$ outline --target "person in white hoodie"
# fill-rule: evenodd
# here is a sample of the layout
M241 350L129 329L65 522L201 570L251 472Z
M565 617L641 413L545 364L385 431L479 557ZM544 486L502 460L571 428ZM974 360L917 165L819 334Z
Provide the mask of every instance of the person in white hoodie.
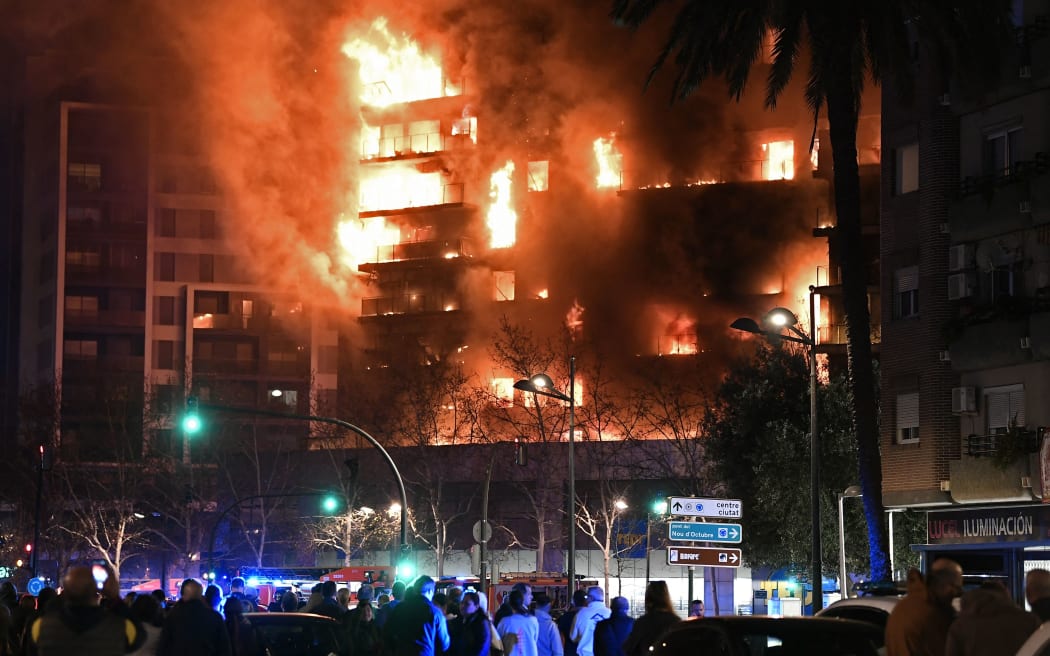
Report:
M611 611L604 603L604 593L601 587L591 586L587 592L588 604L577 612L570 635L570 639L575 642L578 656L594 656L593 647L593 641L595 628L598 622L611 616Z

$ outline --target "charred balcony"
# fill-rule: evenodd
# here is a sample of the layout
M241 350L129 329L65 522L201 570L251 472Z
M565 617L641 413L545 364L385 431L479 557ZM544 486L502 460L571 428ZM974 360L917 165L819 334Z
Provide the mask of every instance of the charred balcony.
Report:
M430 293L408 293L367 298L362 299L361 318L400 315L415 315L431 313L440 313L455 312L462 309L462 300L458 294L452 293L434 292Z
M391 245L377 246L373 259L360 265L360 271L371 272L377 269L378 265L399 262L418 262L428 260L439 260L453 262L463 262L471 260L474 256L474 249L471 241L464 238L447 240L432 240L405 242Z

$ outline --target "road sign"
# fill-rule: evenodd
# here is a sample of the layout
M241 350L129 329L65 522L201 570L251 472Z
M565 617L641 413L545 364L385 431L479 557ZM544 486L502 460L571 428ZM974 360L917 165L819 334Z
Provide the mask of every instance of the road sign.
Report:
M742 529L740 524L683 522L673 521L668 523L670 540L699 541L727 543L740 543L742 539Z
M741 563L741 550L736 548L694 547L678 547L670 546L667 551L668 565L684 565L726 567L739 567Z
M492 525L487 521L477 520L473 527L473 535L476 542L481 543L486 543L492 538Z
M724 518L739 519L742 515L742 504L740 500L732 499L723 499L676 497L670 497L668 505L668 513L672 515L717 518Z

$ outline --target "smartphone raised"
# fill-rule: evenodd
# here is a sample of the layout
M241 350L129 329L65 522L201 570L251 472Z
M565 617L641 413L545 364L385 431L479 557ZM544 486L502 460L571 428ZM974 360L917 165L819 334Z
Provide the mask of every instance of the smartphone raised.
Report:
M101 590L108 578L108 570L103 566L95 563L92 567L93 578L95 579L97 588Z

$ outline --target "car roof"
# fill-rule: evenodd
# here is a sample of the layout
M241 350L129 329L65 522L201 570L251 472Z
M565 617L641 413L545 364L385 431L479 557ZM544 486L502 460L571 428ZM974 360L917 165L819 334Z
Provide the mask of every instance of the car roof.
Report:
M290 612L252 612L243 614L249 621L276 624L293 624L307 622L326 622L337 623L332 618L314 613Z
M819 617L834 609L846 607L854 607L871 608L883 610L888 613L892 611L896 604L900 601L901 597L893 596L865 596L838 600L817 613Z
M752 616L723 616L696 618L673 626L669 631L688 631L694 628L715 623L721 623L735 631L754 630L763 631L774 630L789 631L813 629L830 632L862 632L881 635L882 631L870 623L860 621L835 618L809 617L783 617L750 615Z

